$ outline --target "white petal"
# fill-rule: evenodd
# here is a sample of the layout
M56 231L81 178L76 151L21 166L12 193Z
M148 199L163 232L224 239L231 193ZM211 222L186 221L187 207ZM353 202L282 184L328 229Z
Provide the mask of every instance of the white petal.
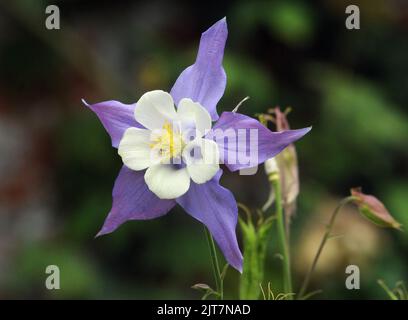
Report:
M198 132L197 136L201 137L208 132L211 128L212 124L210 115L206 109L198 103L194 102L188 98L184 98L178 103L177 113L182 124L182 126L186 126L192 129L196 129Z
M218 145L214 141L206 139L197 138L186 145L183 151L183 158L187 166L187 170L191 178L195 183L200 184L204 183L212 179L214 175L218 172L219 168L219 154Z
M170 164L159 164L150 167L147 169L144 177L146 183L148 187L155 195L161 199L173 199L177 198L181 196L189 190L190 184L190 177L185 167L180 169Z
M177 116L175 109L173 100L170 94L161 90L156 90L145 93L138 101L135 108L134 115L137 122L138 122L148 129L153 130L162 128L165 121L172 123Z
M151 134L150 130L135 128L131 127L126 130L119 144L118 153L122 158L123 163L129 168L136 171L145 169L153 164L158 163L160 159L157 152L151 148Z

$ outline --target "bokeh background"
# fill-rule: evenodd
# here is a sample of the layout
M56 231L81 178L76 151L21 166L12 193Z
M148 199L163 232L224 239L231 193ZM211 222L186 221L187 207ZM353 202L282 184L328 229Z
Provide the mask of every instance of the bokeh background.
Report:
M229 33L224 64L228 77L227 88L217 110L230 110L245 96L252 97L241 109L243 113L254 115L276 105L293 107L288 119L293 129L313 125L311 133L296 144L300 166L301 188L297 215L292 224L292 257L295 281L298 286L316 250L329 214L341 198L348 195L349 187L358 186L380 198L397 220L408 226L408 108L408 5L407 1L385 0L352 1L361 10L361 30L345 29L345 7L352 2L338 0L316 1L297 0L257 1L90 1L0 0L0 298L125 298L148 299L154 298L195 299L201 296L189 287L198 282L213 284L209 254L202 226L178 207L158 220L126 223L113 234L94 239L110 208L112 186L122 163L97 117L80 103L81 97L93 102L114 99L129 103L134 102L146 91L156 89L169 90L180 72L194 61L200 34L220 18L227 16ZM335 232L343 237L331 240L324 252L310 288L325 290L315 298L336 299L379 299L387 297L375 281L382 277L391 287L399 280L408 281L408 238L406 233L373 227L350 206L341 214ZM262 206L268 195L269 187L262 168L255 176L244 177L226 172L221 182L233 191L238 200L253 208ZM279 260L275 258L277 240L274 231L271 235L266 279L277 294L281 291ZM345 266L357 263L361 273L361 290L350 291L345 288ZM48 291L44 286L46 265L58 265L61 271L61 290ZM50 4L58 4L61 14L61 30L45 29L45 7ZM230 269L226 282L226 297L237 298L239 275Z

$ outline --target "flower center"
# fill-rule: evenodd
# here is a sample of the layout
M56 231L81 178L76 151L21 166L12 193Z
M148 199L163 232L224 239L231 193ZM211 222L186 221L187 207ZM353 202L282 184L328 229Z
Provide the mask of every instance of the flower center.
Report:
M179 131L174 131L172 124L167 121L163 124L159 134L154 138L152 143L150 144L150 148L158 150L160 155L166 159L166 160L180 156L182 151L186 144L183 139Z

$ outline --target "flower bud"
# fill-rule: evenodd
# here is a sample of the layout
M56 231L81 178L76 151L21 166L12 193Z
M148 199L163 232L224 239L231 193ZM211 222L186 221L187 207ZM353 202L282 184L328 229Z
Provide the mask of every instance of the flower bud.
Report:
M296 150L294 145L289 145L286 149L281 152L276 158L277 164L282 176L282 185L285 204L289 205L294 204L299 193L299 177L297 157Z
M277 162L274 156L273 158L267 159L264 164L265 166L265 171L268 177L272 175L277 175L279 174L279 170Z
M275 157L265 161L265 170L270 180L279 178L281 181L283 202L287 221L289 221L294 214L296 209L296 200L299 193L299 178L297 156L295 147L292 143L282 151ZM283 112L277 107L270 110L270 114L263 115L261 121L265 124L269 121L274 122L277 130L278 131L290 130L290 127L286 117L287 111ZM273 190L271 190L270 196L264 207L265 210L274 200Z
M289 221L294 214L296 209L296 202L299 192L299 173L296 149L292 143L280 153L276 158L277 163L281 173L283 196L285 211L288 221ZM276 122L276 127L278 131L290 130L290 126L286 117L287 111L283 112L277 106L274 111Z
M401 230L401 224L394 219L390 214L381 201L380 201L375 197L371 195L367 195L361 192L361 188L351 188L351 195L356 198L355 203L358 207L361 214L378 226L398 229Z

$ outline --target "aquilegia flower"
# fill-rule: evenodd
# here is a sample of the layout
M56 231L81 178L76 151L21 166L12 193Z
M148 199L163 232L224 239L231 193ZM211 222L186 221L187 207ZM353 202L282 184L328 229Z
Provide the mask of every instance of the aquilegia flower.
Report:
M226 75L222 65L223 55L227 34L227 26L225 17L202 34L197 57L195 63L183 71L169 93L158 90L145 93L137 103L129 105L114 101L107 101L87 106L95 112L111 137L113 147L117 147L124 164L116 180L113 190L113 203L112 208L98 235L110 233L123 223L129 220L153 219L164 215L177 204L207 227L218 244L229 264L242 272L242 255L239 248L235 231L238 212L236 202L232 193L218 184L223 171L219 165L223 163L232 171L255 166L276 155L291 143L305 135L311 128L278 132L271 132L256 120L242 114L231 112L223 112L219 118L215 107L223 94L226 86ZM218 120L213 126L212 121Z

